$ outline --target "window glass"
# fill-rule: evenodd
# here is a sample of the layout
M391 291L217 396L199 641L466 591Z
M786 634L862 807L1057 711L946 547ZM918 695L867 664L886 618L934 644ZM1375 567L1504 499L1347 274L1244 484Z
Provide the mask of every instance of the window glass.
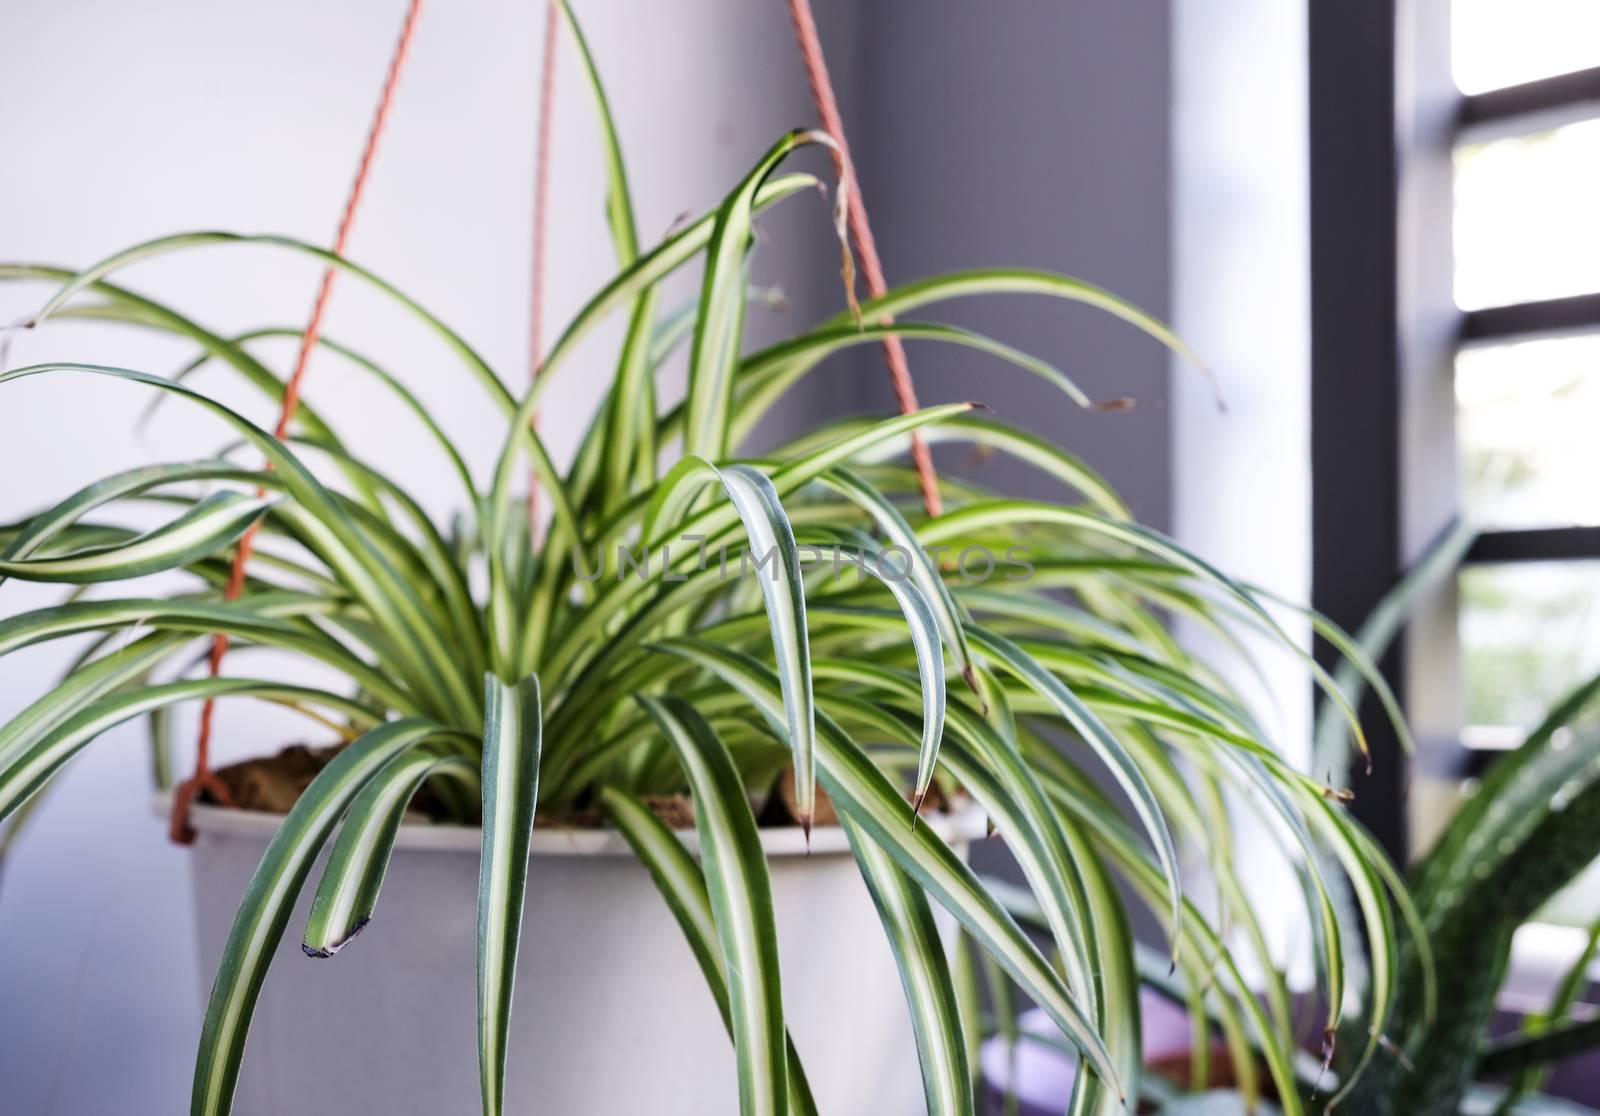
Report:
M1600 181L1600 120L1586 120L1544 132L1463 145L1455 154L1455 299L1464 310L1564 296L1600 290L1600 207L1595 204L1596 183Z
M1459 628L1464 676L1462 689L1467 723L1466 743L1492 747L1515 747L1557 702L1579 684L1600 672L1600 562L1545 562L1470 567L1461 572Z
M1486 529L1600 525L1600 336L1591 335L1466 348L1458 356L1456 366L1457 427L1461 505L1471 522Z
M1456 83L1463 92L1471 94L1600 65L1600 4L1593 0L1454 0L1452 11L1452 66Z

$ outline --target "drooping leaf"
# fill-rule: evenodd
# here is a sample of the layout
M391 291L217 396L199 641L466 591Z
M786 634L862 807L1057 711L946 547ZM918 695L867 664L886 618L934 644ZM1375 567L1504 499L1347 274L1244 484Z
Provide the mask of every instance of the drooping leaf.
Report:
M943 941L924 893L878 845L864 835L847 819L841 819L855 856L877 908L898 967L912 1017L929 1116L946 1116L975 1113L973 1080L960 1019L960 1011Z
M598 798L609 819L621 832L649 872L682 931L698 963L725 1025L733 1037L725 962L712 904L701 869L672 831L645 804L616 787L604 787ZM816 1116L817 1110L791 1037L786 1043L787 1073L790 1109L793 1116Z
M393 758L370 779L351 804L335 840L314 899L301 949L311 957L326 958L338 953L371 919L400 827L414 795L428 778L440 776L463 780L477 790L479 766L457 749L431 747L411 750Z
M190 1116L225 1116L230 1112L250 1021L264 979L300 891L320 851L342 813L367 780L395 756L433 736L450 733L442 726L422 720L405 720L375 728L336 755L299 798L274 835L248 887L228 938L207 1008L196 1063Z
M1120 1096L1122 1091L1112 1062L1093 1025L1052 968L1011 919L985 891L965 863L926 826L913 826L910 806L866 754L828 719L819 718L818 775L836 808L846 810L858 826L962 923L969 933L1051 1017L1084 1054L1088 1064ZM700 641L676 639L661 643L661 649L686 657L716 674L757 706L769 723L781 725L781 692L774 675L748 656Z
M273 505L274 501L227 491L204 498L177 519L125 542L68 554L20 558L0 558L0 575L28 581L86 584L123 580L180 567L230 546Z
M781 1116L786 1111L787 1059L775 922L765 856L741 780L725 746L688 704L673 698L658 700L642 696L637 700L662 731L675 753L692 789L707 890L711 900L726 974L730 1023L736 1050L742 1116Z
M478 909L478 1010L480 1078L484 1116L497 1116L504 1111L506 1049L527 880L529 853L537 796L543 721L539 680L534 675L512 686L490 676L486 683L482 771L483 817Z

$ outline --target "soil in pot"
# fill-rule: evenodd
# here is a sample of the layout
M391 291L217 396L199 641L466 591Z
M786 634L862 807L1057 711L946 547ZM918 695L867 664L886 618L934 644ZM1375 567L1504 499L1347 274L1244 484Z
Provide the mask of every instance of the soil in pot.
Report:
M314 746L291 744L274 755L251 758L216 770L216 775L229 792L236 809L286 814L320 771L345 745ZM798 825L793 769L785 769L756 811L757 823L765 829ZM673 829L691 829L694 825L694 802L685 794L643 796L643 801ZM536 816L535 826L592 829L604 828L606 823L598 809L571 809L552 813L541 810ZM443 802L425 784L413 798L408 815L416 820L436 822L451 820ZM816 788L815 827L837 826L838 820L825 790ZM936 782L920 806L922 815L947 812L947 803ZM220 805L208 792L202 799L211 805Z

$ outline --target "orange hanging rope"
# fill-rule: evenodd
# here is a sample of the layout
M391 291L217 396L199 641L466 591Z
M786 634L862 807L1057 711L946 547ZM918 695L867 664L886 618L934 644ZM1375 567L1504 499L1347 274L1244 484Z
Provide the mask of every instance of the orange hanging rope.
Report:
M809 0L788 0L788 7L812 96L823 127L836 143L833 154L836 171L855 201L848 211L849 229L870 295L876 299L887 293L887 285L867 216ZM902 413L914 412L919 406L903 346L898 336L884 336L882 347L895 394ZM911 446L926 511L932 518L941 515L942 505L930 452L920 432L911 433ZM892 317L883 316L881 323L892 324Z
M344 257L380 137L387 121L398 81L422 6L422 0L410 0L355 176L330 250L335 256ZM207 699L201 712L194 773L175 788L170 825L170 839L179 844L191 844L195 835L188 822L194 796L204 789L226 804L231 804L231 795L209 766L214 702ZM331 265L324 270L310 316L300 344L293 371L287 383L274 435L281 440L286 436L298 406L302 383L319 337L338 269ZM242 590L258 527L253 527L240 539L224 594L226 600L236 599ZM227 634L219 633L213 637L209 662L210 676L217 677L230 642Z
M542 332L545 289L550 173L550 154L552 131L557 37L559 25L558 5L552 0L547 5L543 34L541 82L537 121L529 332L529 352L528 357L530 381L538 376L544 358Z
M529 347L528 362L530 387L541 371L544 358L542 333L545 292L550 173L555 83L556 45L559 26L558 5L552 0L547 5L543 35L540 94L537 118L535 179L530 287ZM534 543L538 546L538 481L536 475L531 469L528 480L527 515ZM529 421L537 429L539 414L536 410Z

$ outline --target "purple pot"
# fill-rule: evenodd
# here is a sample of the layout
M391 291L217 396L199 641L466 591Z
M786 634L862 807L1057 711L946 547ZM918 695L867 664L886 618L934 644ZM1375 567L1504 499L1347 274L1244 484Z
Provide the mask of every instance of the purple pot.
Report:
M1070 1054L1041 1042L1019 1041L1014 1058L1009 1041L997 1036L984 1043L980 1056L980 1067L991 1107L1002 1101L1006 1084L1019 1099L1021 1116L1059 1116L1069 1100L1076 1074L1076 1061ZM1147 989L1141 989L1142 1055L1146 1063L1188 1054L1192 1031L1185 1010ZM1019 1018L1019 1028L1026 1033L1061 1040L1063 1036L1042 1010L1030 1009Z

